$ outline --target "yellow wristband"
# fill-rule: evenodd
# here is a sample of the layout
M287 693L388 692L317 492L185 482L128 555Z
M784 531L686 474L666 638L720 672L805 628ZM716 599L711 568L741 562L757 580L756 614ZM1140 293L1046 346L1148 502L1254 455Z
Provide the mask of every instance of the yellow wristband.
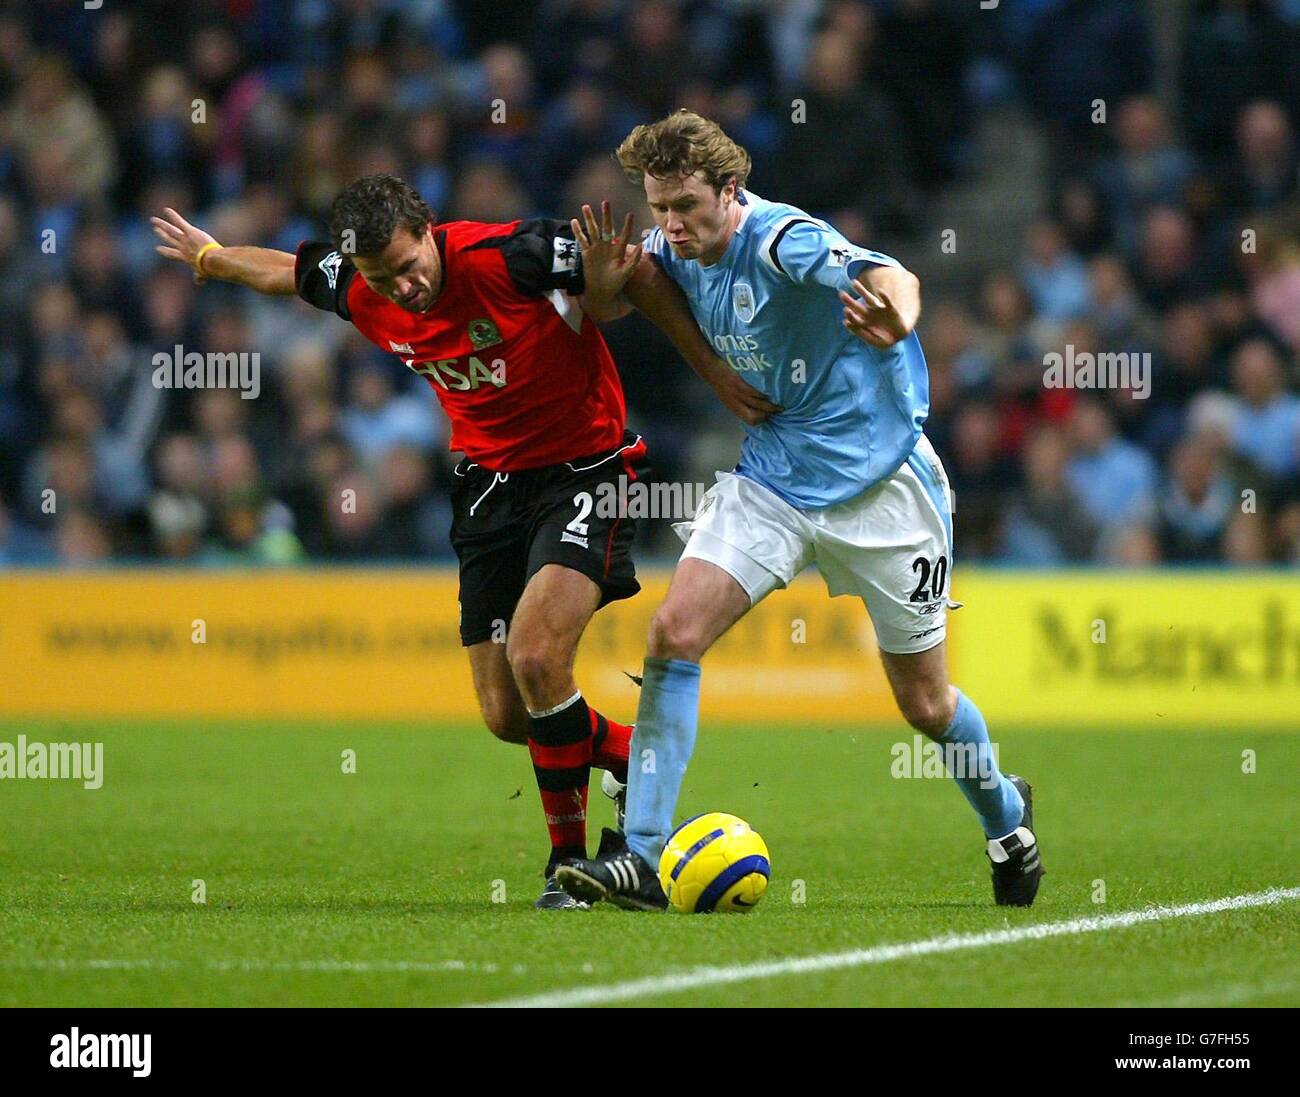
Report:
M202 275L202 261L205 253L212 249L220 249L224 246L214 241L204 245L199 250L194 261L194 267L197 273Z

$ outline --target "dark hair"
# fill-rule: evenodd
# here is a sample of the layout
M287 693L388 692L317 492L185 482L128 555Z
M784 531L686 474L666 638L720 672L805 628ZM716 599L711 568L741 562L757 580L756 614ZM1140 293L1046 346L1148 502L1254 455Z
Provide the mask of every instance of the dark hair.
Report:
M434 218L432 211L414 188L403 180L388 174L376 174L360 178L347 186L336 198L332 207L329 225L330 236L336 248L345 253L366 256L376 255L388 245L399 228L418 236ZM344 232L352 232L345 248Z

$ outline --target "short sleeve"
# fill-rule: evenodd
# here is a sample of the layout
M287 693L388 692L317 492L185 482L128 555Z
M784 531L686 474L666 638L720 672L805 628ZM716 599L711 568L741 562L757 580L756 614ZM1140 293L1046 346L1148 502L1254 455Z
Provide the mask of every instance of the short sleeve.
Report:
M816 283L838 290L853 292L852 281L866 267L882 266L902 267L897 260L887 255L853 244L825 222L795 216L783 220L772 229L761 247L761 257L768 266L796 283Z
M348 289L357 270L332 244L306 241L299 246L295 264L295 285L298 296L317 308L335 313L344 319L351 319L347 304Z
M542 295L558 289L572 295L582 294L584 287L580 253L569 223L554 219L531 219L520 222L511 235L500 243L500 248L513 284L520 293L529 296Z

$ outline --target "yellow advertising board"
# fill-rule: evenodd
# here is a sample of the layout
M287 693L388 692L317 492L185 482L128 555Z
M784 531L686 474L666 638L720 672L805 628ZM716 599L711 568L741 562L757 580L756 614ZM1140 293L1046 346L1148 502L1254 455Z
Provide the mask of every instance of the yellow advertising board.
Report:
M967 604L951 618L950 637L955 680L974 695L990 723L1072 723L1105 726L1285 727L1300 730L1300 574L1293 572L1199 572L1173 571L1017 573L966 570L955 582L955 596Z
M84 575L16 572L0 576L0 715L354 717L478 720L467 659L459 643L457 586L454 574L438 570L213 572L122 572ZM859 602L826 600L821 582L809 576L747 618L710 653L704 719L873 720L893 711L868 622ZM633 720L638 693L623 671L640 672L649 618L667 590L667 573L646 576L638 597L609 606L596 616L580 651L578 678L589 699L616 719Z
M466 657L458 642L456 576L444 570L8 573L0 576L0 716L359 718L474 721L478 718ZM967 569L957 572L954 595L967 604L951 618L949 660L954 680L976 699L992 724L1043 724L1300 727L1300 576L1282 573L1007 573ZM810 573L772 596L722 639L704 662L703 719L838 726L897 719L864 609L855 598L828 599L821 579ZM577 679L592 702L615 718L632 720L638 693L623 672L639 671L649 619L667 589L667 572L643 575L644 592L597 614L580 651Z

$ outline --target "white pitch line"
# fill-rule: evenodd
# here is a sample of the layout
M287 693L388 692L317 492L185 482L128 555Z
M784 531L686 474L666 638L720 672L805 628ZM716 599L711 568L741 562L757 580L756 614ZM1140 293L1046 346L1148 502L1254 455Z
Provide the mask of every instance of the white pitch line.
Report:
M499 1008L548 1008L598 1005L752 980L877 965L897 960L1110 930L1176 918L1191 917L1272 905L1300 899L1300 887L1280 888L1210 901L1134 911L978 933L941 936L918 941L766 962L700 967L681 973L653 976L601 986L580 987L534 995L483 1002L474 1005Z

